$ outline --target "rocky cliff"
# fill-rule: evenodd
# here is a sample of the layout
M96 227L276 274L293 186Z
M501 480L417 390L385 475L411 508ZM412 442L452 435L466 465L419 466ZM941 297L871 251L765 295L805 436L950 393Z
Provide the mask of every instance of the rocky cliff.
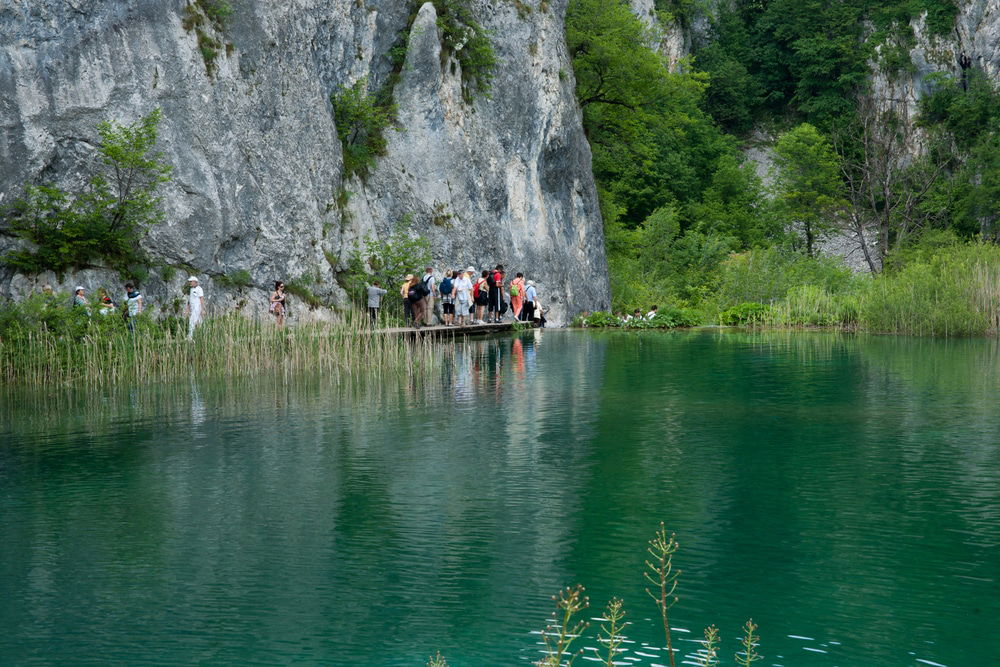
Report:
M176 170L163 195L168 220L149 231L148 248L163 266L191 267L207 278L206 290L217 309L238 306L263 310L268 281L308 276L316 293L333 305L347 298L335 281L355 241L368 233L385 234L400 220L431 241L435 264L441 267L503 265L534 278L555 322L563 322L578 311L608 307L609 295L602 229L588 147L581 126L563 28L566 0L472 3L478 20L491 32L498 62L491 94L463 100L459 62L443 52L433 4L424 3L407 33L413 5L403 0L234 0L225 28L210 36L226 46L207 64L195 33L183 25L188 0L3 0L0 15L0 194L8 202L26 182L74 183L82 163L93 158L97 124L104 120L133 121L157 107L163 110L160 146ZM407 51L395 93L400 131L388 133L388 150L365 179L344 176L343 161L329 94L366 76L375 85L386 81L390 68L388 51L401 40ZM163 304L179 293L186 269L154 271L145 288L148 298ZM57 279L54 275L24 276L0 269L0 292L16 297ZM57 284L117 285L113 274L95 267L62 278ZM217 278L244 268L250 272L254 287L224 289ZM0 236L0 248L13 242Z

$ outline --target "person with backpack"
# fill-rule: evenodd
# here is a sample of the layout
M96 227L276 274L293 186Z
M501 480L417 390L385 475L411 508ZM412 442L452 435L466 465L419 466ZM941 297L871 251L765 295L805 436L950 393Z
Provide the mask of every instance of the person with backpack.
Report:
M426 318L426 307L427 303L428 289L425 282L413 276L409 282L407 293L407 297L412 311L414 328L419 329L421 324Z
M414 279L414 274L407 274L404 279L403 283L401 284L399 292L402 299L404 315L404 324L412 324L414 321L414 315L412 305L409 300L408 293L411 283Z
M481 276L473 286L473 296L476 307L474 324L484 324L483 318L485 309L489 304L489 290L488 279L491 272L487 270L483 270Z
M510 288L510 302L514 320L520 320L523 307L525 287L524 274L518 271L515 278L511 283Z
M490 272L487 278L489 290L488 295L488 322L499 323L502 315L501 304L506 305L503 299L503 266L498 264L494 270Z
M425 324L429 326L436 323L435 301L436 281L434 274L434 269L431 267L426 267L425 274L422 278L423 285L426 290L423 307Z
M455 308L455 287L453 277L456 274L451 270L447 270L439 288L439 293L441 298L443 315L442 316L443 322L445 326L454 326Z

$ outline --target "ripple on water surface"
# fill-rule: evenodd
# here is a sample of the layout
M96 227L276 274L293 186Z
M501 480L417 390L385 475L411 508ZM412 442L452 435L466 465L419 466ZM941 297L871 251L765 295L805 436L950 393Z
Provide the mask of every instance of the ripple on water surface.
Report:
M587 663L597 659L600 610L611 595L623 596L630 626L616 664L668 665L657 609L644 591L645 544L661 519L679 536L680 599L671 611L678 664L698 664L701 628L715 622L723 635L720 656L730 663L742 625L750 616L760 625L762 664L793 667L864 665L987 665L1000 653L996 630L1000 533L1000 356L993 341L932 341L820 335L712 334L642 335L555 331L446 347L432 376L349 389L324 377L217 384L194 381L173 387L22 397L0 405L0 663L149 664L421 664L438 648L456 665L524 664L537 659L551 594L577 581L589 586L591 626L577 642Z

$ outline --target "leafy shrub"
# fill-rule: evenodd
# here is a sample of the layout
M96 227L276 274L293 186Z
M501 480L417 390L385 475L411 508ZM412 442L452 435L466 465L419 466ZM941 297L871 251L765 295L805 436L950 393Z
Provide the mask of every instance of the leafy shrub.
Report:
M667 306L659 309L656 315L650 319L633 319L626 322L624 326L631 329L659 329L698 326L701 322L701 317L697 311L690 309L671 306Z
M614 328L622 326L622 322L619 317L610 312L604 311L599 311L586 316L579 316L574 322L574 326L590 327L595 328Z
M387 149L386 130L391 126L396 114L396 106L390 101L380 101L379 97L367 92L368 82L367 78L362 78L350 87L341 87L331 98L337 133L343 147L344 157L344 175L349 176L356 173L364 177L374 165L376 158L385 154Z
M230 3L224 0L198 0L205 13L214 21L223 26L226 20L233 15L234 10Z
M215 280L220 286L229 288L246 287L252 286L253 280L251 275L248 270L240 269L216 277Z
M770 307L764 304L753 302L746 302L732 307L720 313L719 320L721 324L731 326L740 326L760 324L766 319L770 311Z
M438 15L437 23L442 36L443 48L458 60L461 66L463 85L463 96L467 102L471 102L475 93L485 94L490 90L497 61L495 52L490 37L490 32L486 30L476 21L472 11L470 0L432 0Z
M135 123L126 126L105 122L98 125L100 164L90 176L86 188L74 194L51 186L27 185L23 196L15 200L5 212L9 232L28 243L25 247L8 252L1 260L8 266L31 273L51 270L60 274L69 269L103 262L127 277L140 277L150 262L141 242L149 226L162 222L164 216L157 190L161 184L167 182L172 168L164 162L162 153L154 152L161 112L157 109Z
M361 243L356 242L348 259L348 268L338 279L356 304L363 307L367 304L366 286L373 281L378 281L391 295L407 273L422 273L421 269L431 261L431 249L429 241L424 237L411 234L409 228L413 217L407 214L397 222L392 232L385 237L365 236ZM383 303L383 312L402 316L401 304L398 299L385 299Z
M312 309L318 308L324 305L322 300L313 292L308 278L300 277L287 282L285 286L286 292L299 298Z

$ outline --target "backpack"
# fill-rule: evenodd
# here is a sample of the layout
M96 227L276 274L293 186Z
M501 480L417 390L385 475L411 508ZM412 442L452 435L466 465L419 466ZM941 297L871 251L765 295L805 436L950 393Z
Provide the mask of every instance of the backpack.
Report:
M446 277L442 282L439 289L442 296L450 296L453 290L453 286L452 279Z
M510 287L510 293L512 297L516 297L520 295L520 291L519 287L516 283L512 283Z
M426 287L421 287L423 286L419 284L412 287L408 290L407 295L410 303L416 303L424 297L425 293Z
M489 287L492 288L496 287L496 283L494 277L495 273L491 271L488 274L486 282Z

